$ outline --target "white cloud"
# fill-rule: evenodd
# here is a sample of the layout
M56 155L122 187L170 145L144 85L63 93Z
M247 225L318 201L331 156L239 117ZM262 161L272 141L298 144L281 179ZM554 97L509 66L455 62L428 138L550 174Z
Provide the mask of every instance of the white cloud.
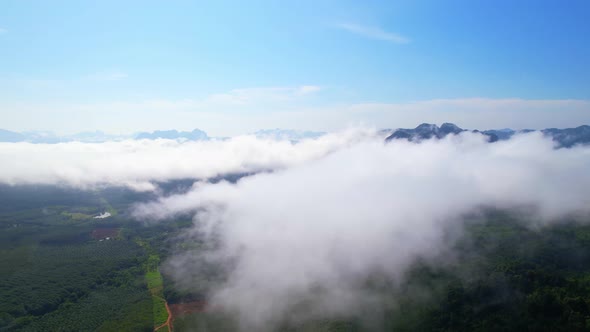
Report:
M1 28L0 26L0 34L7 34L8 32L8 30L4 28Z
M232 266L227 279L215 288L210 299L212 306L238 313L244 330L263 330L276 321L287 317L302 300L309 310L302 313L301 319L319 314L324 316L353 314L378 298L378 294L366 293L362 286L370 275L380 273L395 283L401 281L409 266L419 257L428 260L436 258L450 246L448 232L460 228L463 215L484 205L501 208L536 207L532 220L548 222L568 213L590 213L590 147L554 150L552 141L536 133L518 136L511 140L490 144L479 134L465 133L438 141L426 141L420 144L398 141L387 144L377 139L344 146L334 153L280 171L244 178L235 185L227 183L197 185L188 193L168 197L137 207L136 214L142 218L164 218L179 213L196 212L194 229L187 236L209 237L221 245L212 252L180 252L168 262L167 272L183 285L196 288L203 260L223 265L229 257Z
M234 268L223 283L212 290L212 304L239 314L245 330L259 330L290 312L303 299L310 310L302 315L346 315L376 300L376 294L366 294L360 285L372 273L380 273L398 282L416 258L434 259L448 248L448 230L460 228L461 216L483 205L504 208L536 206L536 220L547 222L566 214L590 213L590 147L554 150L552 141L536 133L520 135L511 140L489 144L481 135L468 133L418 144L398 140L388 144L372 130L356 129L294 144L243 136L224 141L198 142L180 142L167 140L52 144L0 143L0 184L60 184L88 188L100 185L122 185L139 190L153 190L155 181L189 178L203 178L237 172L274 171L244 178L237 183L197 184L187 193L165 197L136 207L135 214L142 219L162 219L182 213L197 213L194 227L186 236L211 236L221 244L219 249L202 256L193 252L178 253L168 261L168 272L180 283L193 287L203 258L220 265L232 258Z
M39 184L66 185L84 188L89 188L99 185L112 185L127 186L139 190L155 190L152 182L176 179L200 179L214 177L221 174L251 172L283 168L321 157L335 150L372 134L369 130L352 130L345 133L326 135L314 140L304 140L296 144L285 141L258 139L253 136L241 136L221 141L194 141L182 142L166 140L153 140L94 143L85 143L75 142L55 144L0 143L0 160L10 161L0 163L0 183L11 184Z
M390 32L385 31L380 28L376 27L359 25L360 24L344 23L335 25L335 27L370 39L374 39L387 41L399 44L409 43L410 39L396 33Z

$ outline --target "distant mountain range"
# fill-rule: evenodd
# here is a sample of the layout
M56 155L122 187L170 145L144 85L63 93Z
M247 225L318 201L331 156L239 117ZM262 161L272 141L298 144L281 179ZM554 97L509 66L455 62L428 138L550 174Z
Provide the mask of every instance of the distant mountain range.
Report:
M0 129L0 142L19 142L42 143L48 144L78 141L76 142L97 143L111 141L119 141L127 139L174 139L197 140L209 140L208 136L203 130L196 129L190 132L171 130L148 132L142 132L132 135L112 135L106 134L101 131L89 132L83 132L71 135L58 136L50 132L33 131L31 132L16 132Z
M49 144L74 141L94 143L110 141L118 141L128 139L135 139L140 140L145 139L152 140L157 139L188 140L192 141L207 140L211 139L206 132L196 128L192 131L160 130L150 132L142 132L132 135L125 136L121 135L109 135L100 131L90 132L84 132L72 135L58 136L50 132L43 132L39 131L31 132L16 132L0 129L0 142L19 142L42 143ZM324 132L306 131L274 129L268 130L261 130L252 134L259 138L279 140L288 140L293 142L310 138L317 138L325 134Z
M404 129L402 128L394 130L385 140L388 141L399 139L403 139L411 141L419 141L434 138L439 139L451 134L458 134L462 132L471 131L466 129L463 129L452 123L444 123L439 127L434 124L424 123L413 129ZM563 129L551 128L540 130L543 135L550 137L557 143L559 147L570 147L577 144L586 144L590 143L590 126L585 125L574 128L567 128ZM473 132L480 133L488 137L489 142L494 142L511 138L515 134L532 132L536 130L529 129L519 130L508 129L488 130L481 131L477 130L470 130Z
M19 142L42 143L51 144L56 143L76 141L85 142L100 142L121 140L127 137L106 134L100 131L90 132L84 132L71 135L58 136L50 132L37 131L25 132L16 132L0 129L0 142Z
M194 129L194 130L190 132L173 130L168 130L162 131L158 130L150 133L144 132L135 135L135 139L174 139L199 140L208 140L209 138L206 132L198 129Z
M259 130L253 134L258 138L279 140L283 140L298 141L304 139L314 139L322 136L326 134L325 132L305 131L294 130L272 129L265 130Z
M213 139L203 131L196 128L192 131L160 130L149 132L141 132L134 135L123 136L111 135L99 131L91 132L84 132L72 135L58 136L50 132L37 131L33 132L16 132L0 129L0 142L24 142L49 144L73 141L95 143L110 141L118 141L128 139L146 139L150 140L159 139L186 140L193 141ZM416 142L433 138L439 139L451 134L457 134L468 131L480 133L488 137L490 142L508 139L516 134L536 131L531 129L519 130L507 129L485 130L481 131L463 129L452 123L444 123L440 126L424 123L412 129L380 130L380 134L387 135L386 141L397 139L403 139ZM584 125L574 128L567 128L563 129L551 128L540 130L541 133L557 142L559 147L570 147L576 144L590 144L590 126ZM260 130L252 134L261 139L286 140L296 142L305 139L314 139L326 134L325 132L290 130L274 129Z

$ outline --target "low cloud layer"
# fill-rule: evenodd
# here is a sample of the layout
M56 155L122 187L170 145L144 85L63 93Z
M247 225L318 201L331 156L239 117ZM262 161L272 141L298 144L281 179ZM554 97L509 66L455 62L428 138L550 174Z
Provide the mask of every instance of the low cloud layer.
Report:
M227 279L212 290L211 304L238 314L242 326L256 330L292 315L305 302L305 318L317 315L347 315L375 299L359 286L374 273L384 274L393 281L400 281L416 258L432 259L449 247L448 231L460 229L462 216L484 206L503 208L527 207L537 222L548 223L566 215L586 215L590 208L590 149L585 147L555 150L552 141L536 133L518 135L511 140L490 144L479 134L465 133L441 140L425 141L419 144L399 140L386 144L377 139L346 146L329 155L279 171L244 178L237 183L197 184L187 193L162 198L158 201L137 206L135 213L138 217L164 219L180 214L195 213L195 226L190 236L207 238L216 244L215 250L204 253L180 253L168 262L168 271L179 283L197 288L196 279L205 261L216 264L231 263Z
M171 140L149 140L96 143L86 143L74 142L55 144L0 143L0 183L13 185L24 184L39 184L62 185L84 188L99 186L126 186L140 191L157 189L153 183L179 179L203 179L231 173L251 173L260 171L281 169L321 157L343 147L375 135L375 131L362 129L353 129L337 134L330 134L314 140L304 140L295 144L291 142L257 138L253 136L239 136L227 140L211 141L183 142Z
M48 144L0 143L0 184L55 184L85 188L120 185L140 190L155 190L157 182L185 178L208 178L231 173L252 173L271 170L242 178L235 184L198 182L189 191L136 205L133 214L140 219L164 220L181 215L194 216L194 227L184 234L189 241L205 241L210 250L178 252L165 263L167 273L186 288L201 289L203 263L224 267L226 275L210 286L210 305L236 314L245 330L261 330L287 318L301 319L347 315L378 302L378 295L367 293L363 286L367 278L379 273L393 283L403 281L404 274L417 259L436 259L452 245L448 233L459 235L463 216L482 207L513 208L526 207L531 219L540 224L556 221L564 216L587 216L590 211L590 148L555 149L552 141L538 133L520 134L509 140L489 144L483 135L467 132L442 139L414 143L398 140L387 143L372 130L357 129L294 143L243 136L223 141L181 142L170 140Z

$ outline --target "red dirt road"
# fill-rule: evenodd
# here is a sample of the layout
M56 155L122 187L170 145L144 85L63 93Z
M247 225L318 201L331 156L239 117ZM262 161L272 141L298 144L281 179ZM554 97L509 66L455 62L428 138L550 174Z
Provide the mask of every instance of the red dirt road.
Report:
M168 304L166 300L165 305L168 314L168 318L166 322L166 323L163 324L153 329L156 331L160 329L165 326L168 326L168 330L171 332L173 331L173 326L172 324L173 316Z

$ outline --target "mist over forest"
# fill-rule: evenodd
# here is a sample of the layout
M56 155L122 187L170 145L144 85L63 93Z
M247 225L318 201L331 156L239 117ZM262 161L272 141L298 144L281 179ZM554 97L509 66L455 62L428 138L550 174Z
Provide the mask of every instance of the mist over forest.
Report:
M446 0L148 1L4 0L0 2L0 332L432 332L590 332L590 1L518 0Z
M588 326L587 268L590 257L589 230L590 149L582 143L567 147L542 132L522 132L497 140L482 132L464 131L429 137L416 129L419 136L390 138L397 134L362 127L299 140L246 136L220 140L132 140L97 143L72 142L56 144L0 143L0 153L13 161L0 166L4 255L17 264L3 267L6 284L1 289L6 299L1 310L3 330L50 329L95 307L106 294L119 294L124 315L105 312L105 317L81 329L110 329L109 324L123 324L134 330L161 326L177 330L301 331L468 330L585 330ZM56 274L30 290L22 280L34 281L43 265ZM69 270L84 277L66 288L59 276ZM104 263L92 257L106 249L104 256ZM32 296L39 302L24 302Z

